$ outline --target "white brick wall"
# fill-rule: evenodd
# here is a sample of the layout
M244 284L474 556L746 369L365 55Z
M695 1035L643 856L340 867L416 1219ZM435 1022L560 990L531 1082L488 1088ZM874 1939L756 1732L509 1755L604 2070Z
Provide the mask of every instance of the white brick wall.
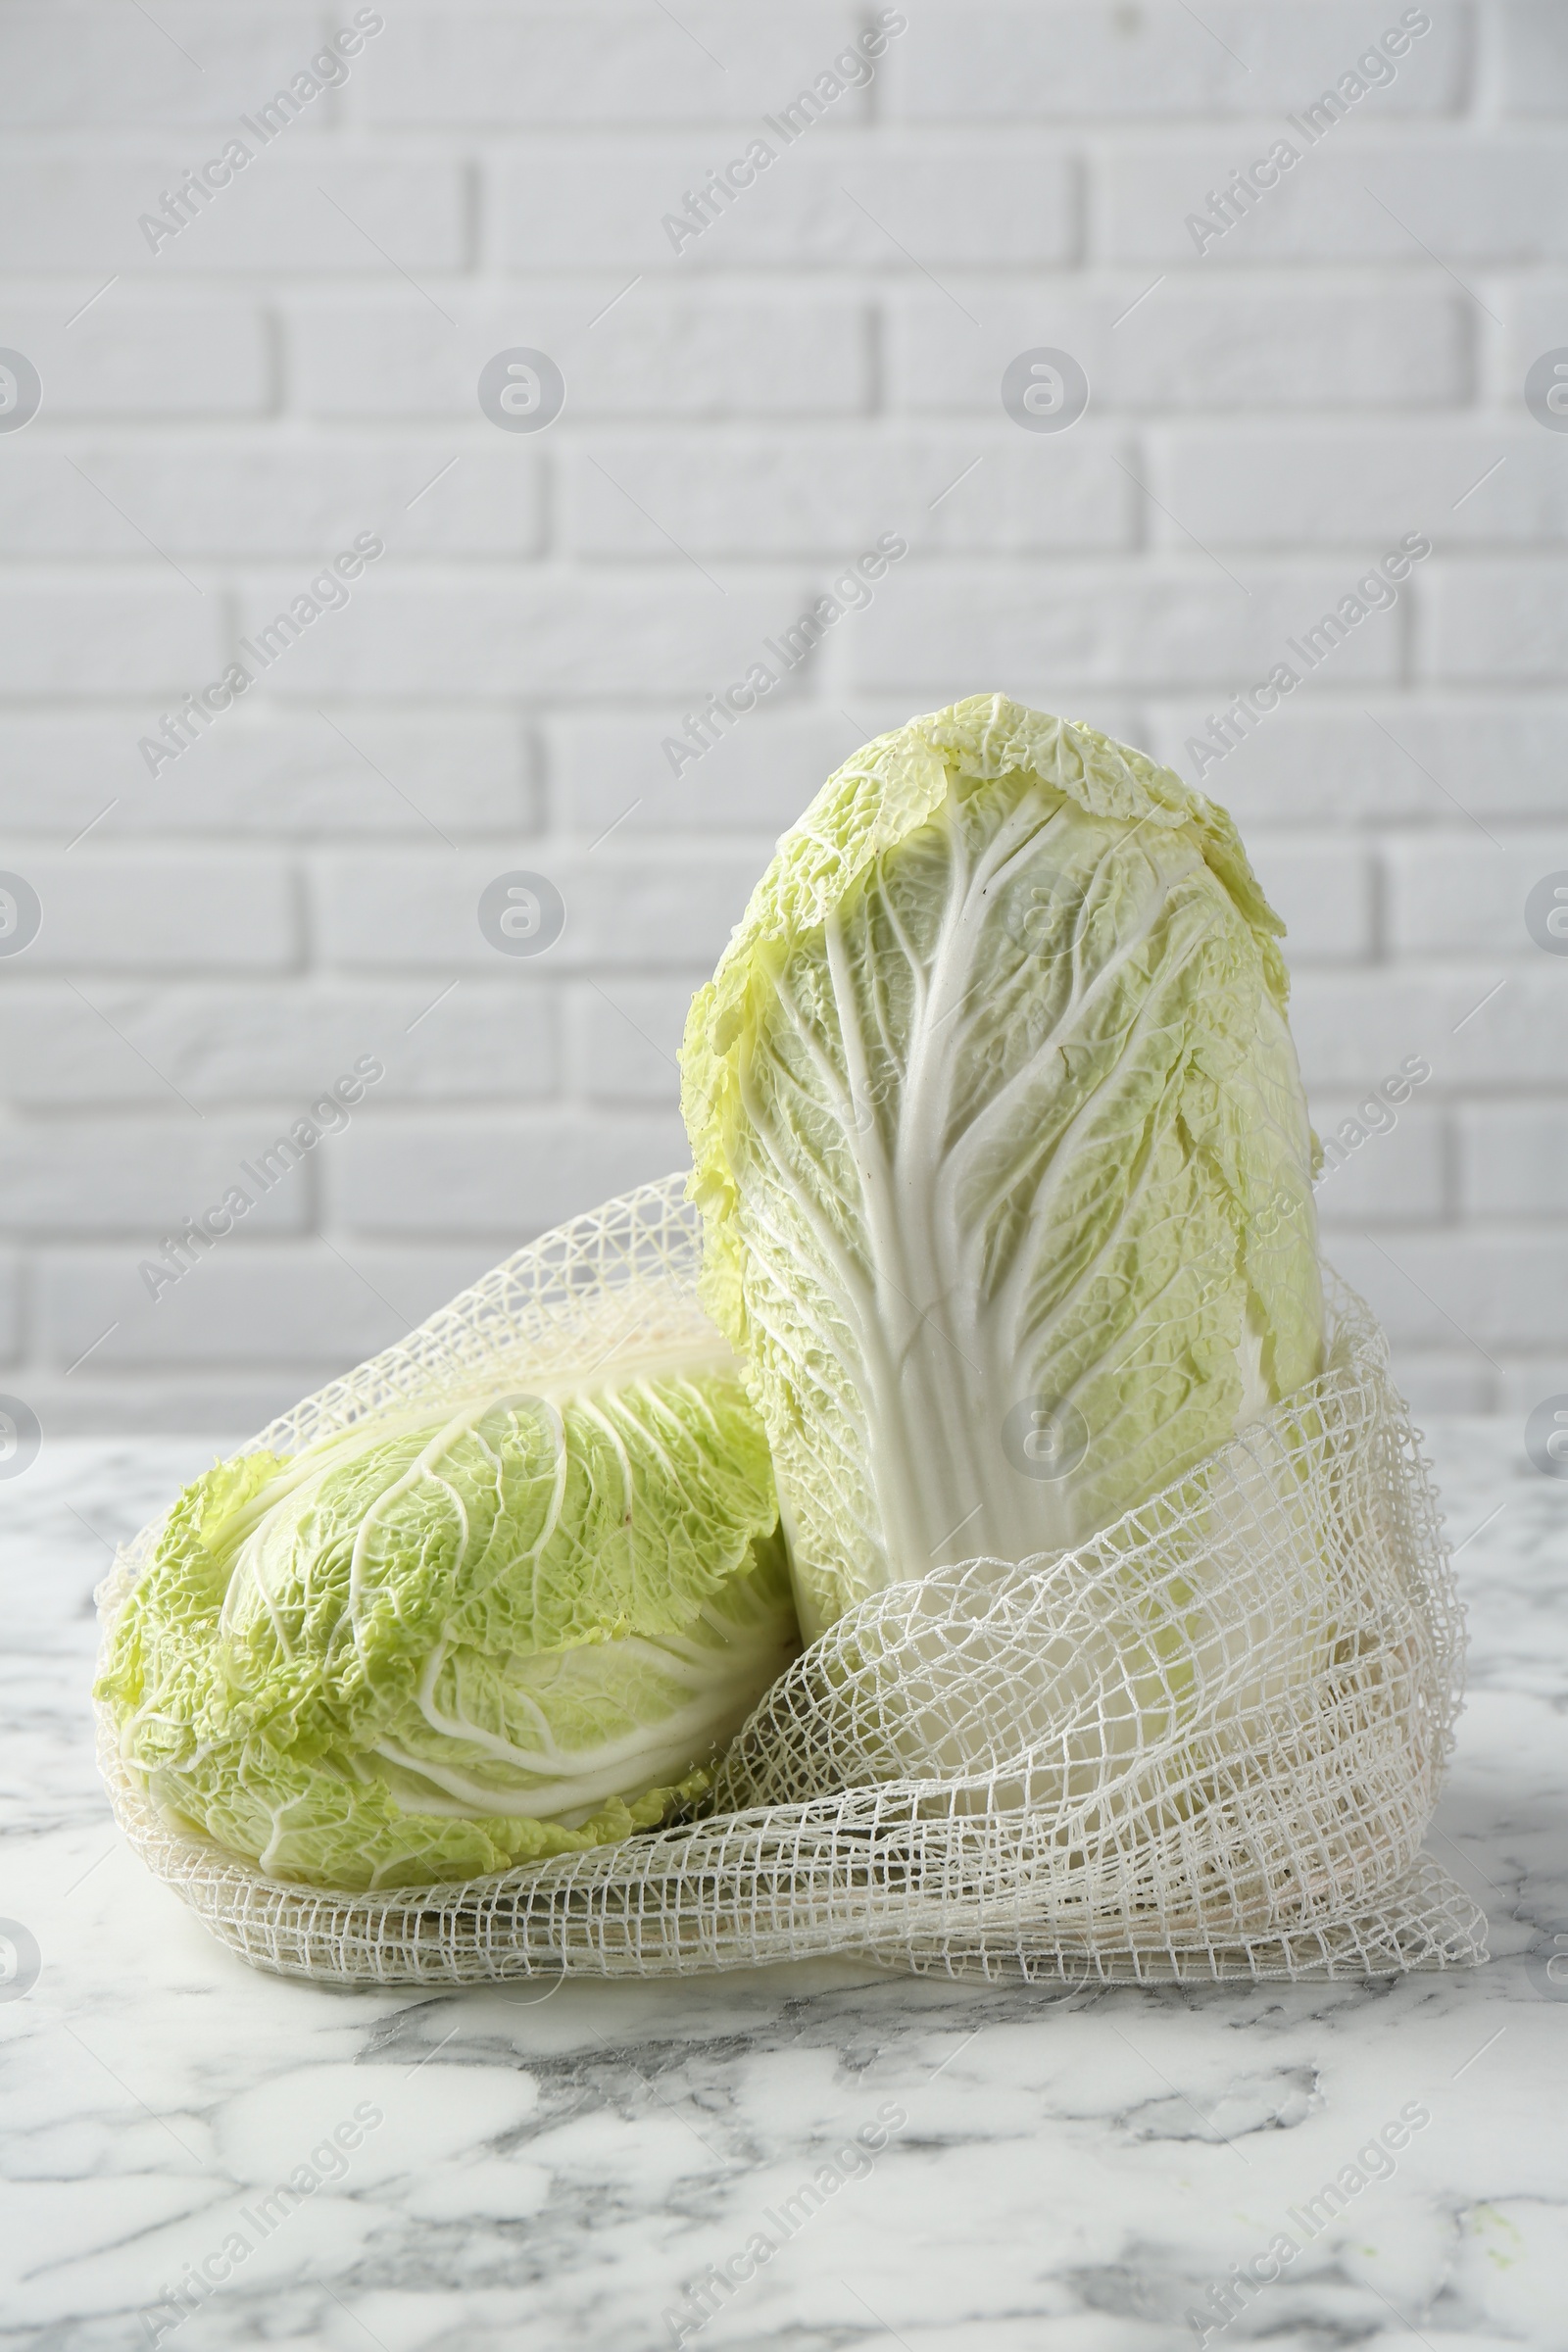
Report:
M1187 740L1406 531L1428 532L1435 552L1286 707L1202 779L1234 811L1291 931L1296 1029L1318 1123L1332 1128L1404 1056L1425 1054L1432 1078L1322 1189L1328 1251L1376 1301L1420 1403L1520 1412L1568 1380L1568 967L1525 929L1527 892L1568 862L1568 444L1528 413L1524 371L1568 339L1568 13L1554 0L1429 1L1430 28L1249 215L1198 251L1186 220L1406 13L1400 0L1039 1L915 0L877 68L679 253L662 220L874 20L860 5L395 0L348 71L156 252L137 222L303 68L355 10L229 0L0 0L0 341L38 369L42 411L0 442L0 861L40 893L43 930L0 970L0 1382L53 1428L251 1425L424 1312L528 1233L683 1156L673 1057L685 1012L779 831L858 739L960 693L996 688L1091 719L1192 770ZM881 532L911 550L767 706L675 783L660 741ZM156 1302L137 1264L362 1055L386 1072L336 1132ZM388 551L179 760L149 776L137 741L362 531ZM564 937L537 962L495 955L476 926L479 891L514 866L551 875L568 907ZM1019 431L998 395L1007 361L1042 343L1074 353L1092 382L1090 413L1066 435ZM549 351L567 382L565 412L538 437L500 432L477 407L479 368L516 344Z

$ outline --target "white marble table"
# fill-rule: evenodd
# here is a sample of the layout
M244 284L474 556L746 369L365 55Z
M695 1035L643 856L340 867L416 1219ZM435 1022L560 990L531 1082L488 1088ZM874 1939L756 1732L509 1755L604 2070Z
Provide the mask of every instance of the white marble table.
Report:
M1418 2345L1462 2352L1568 2346L1568 1962L1555 1991L1544 1970L1553 1932L1568 1927L1568 1488L1529 1469L1515 1428L1465 1423L1432 1437L1472 1622L1470 1697L1434 1847L1489 1909L1494 1961L1482 1971L1366 1985L1051 1995L885 1977L858 1965L811 1965L664 1986L572 1984L551 1993L338 1994L247 1973L120 1846L94 1777L85 1699L93 1639L90 1591L119 1538L213 1455L211 1441L59 1445L0 1491L5 1633L3 1916L22 1925L23 1974L2 1986L0 2342L69 2352L144 2344L290 2346L313 2352L554 2352L577 2344L632 2352L676 2341L672 2309L702 2348L906 2346L907 2352L1156 2352L1199 2340L1183 2314L1270 2240L1388 2125L1404 2145L1356 2169L1365 2184L1213 2343L1264 2339L1278 2352ZM701 2307L683 2290L764 2230L785 2242L767 2263ZM232 2274L176 2327L160 2297L210 2257ZM261 2230L256 2202L305 2165L312 2180ZM236 2230L259 2242L242 2262L220 2251ZM833 2163L842 2184L799 2197Z

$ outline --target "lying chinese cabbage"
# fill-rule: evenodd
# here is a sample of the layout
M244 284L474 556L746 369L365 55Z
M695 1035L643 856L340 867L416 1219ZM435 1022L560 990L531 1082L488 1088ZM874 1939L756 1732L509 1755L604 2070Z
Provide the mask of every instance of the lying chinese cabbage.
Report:
M1306 1109L1288 1025L1279 920L1262 897L1229 816L1171 771L1099 734L993 697L976 697L877 739L844 765L783 840L686 1028L682 1095L706 1230L705 1303L741 1354L771 1446L807 1637L880 1587L982 1554L1008 1562L1069 1546L1168 1483L1320 1370L1322 1320Z
M118 1717L122 1754L160 1808L279 1879L357 1889L462 1879L607 1841L656 1824L706 1788L709 1765L799 1645L766 1443L733 1366L716 1344L713 1362L654 1363L563 1395L494 1395L420 1415L376 1416L289 1458L259 1452L219 1464L182 1494L116 1626L99 1691Z

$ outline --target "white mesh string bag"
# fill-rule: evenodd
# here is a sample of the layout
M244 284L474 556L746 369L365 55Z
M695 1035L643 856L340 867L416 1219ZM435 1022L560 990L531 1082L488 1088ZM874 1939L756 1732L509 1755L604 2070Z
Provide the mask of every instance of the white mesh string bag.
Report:
M1165 1491L1072 1551L1012 1564L978 1559L887 1588L840 1617L769 1690L724 1759L700 1816L615 1843L459 1885L356 1894L282 1884L160 1813L122 1763L110 1710L100 1707L100 1761L120 1824L145 1862L243 1959L276 1972L342 1984L449 1984L540 1975L668 1976L840 1952L907 1970L1061 1984L1370 1976L1484 1960L1485 1920L1422 1850L1459 1706L1463 1632L1434 1496L1375 1323L1355 1295L1333 1283L1324 1372ZM509 1259L395 1347L318 1392L261 1434L254 1445L286 1454L377 1411L517 1388L641 1344L714 1337L697 1298L700 1223L676 1175L570 1222ZM106 1633L158 1542L159 1522L123 1548L98 1596Z

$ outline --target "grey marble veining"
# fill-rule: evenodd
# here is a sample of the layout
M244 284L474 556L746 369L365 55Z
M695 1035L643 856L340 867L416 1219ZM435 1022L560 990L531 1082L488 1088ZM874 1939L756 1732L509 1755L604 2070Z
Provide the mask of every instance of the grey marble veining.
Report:
M79 2352L161 2341L188 2352L269 2344L318 2352L556 2352L559 2346L829 2349L903 2345L910 2352L1157 2352L1200 2339L1183 2315L1288 2230L1301 2249L1210 2343L1264 2340L1281 2352L1427 2344L1450 2352L1568 2346L1568 1991L1545 1973L1554 1932L1568 1933L1568 1489L1530 1470L1512 1427L1451 1424L1433 1443L1471 1624L1470 1697L1433 1848L1488 1908L1494 1960L1483 1971L1372 1984L1071 1994L964 1986L824 1963L673 1984L523 1986L430 1996L336 1993L249 1974L120 1846L94 1775L85 1695L94 1637L90 1592L118 1538L213 1455L211 1441L58 1445L0 1492L5 1622L1 1913L37 1940L37 1982L0 2004L4 2225L0 2229L0 2343ZM165 2293L212 2256L231 2273L178 2325ZM724 2263L750 2278L701 2286Z

